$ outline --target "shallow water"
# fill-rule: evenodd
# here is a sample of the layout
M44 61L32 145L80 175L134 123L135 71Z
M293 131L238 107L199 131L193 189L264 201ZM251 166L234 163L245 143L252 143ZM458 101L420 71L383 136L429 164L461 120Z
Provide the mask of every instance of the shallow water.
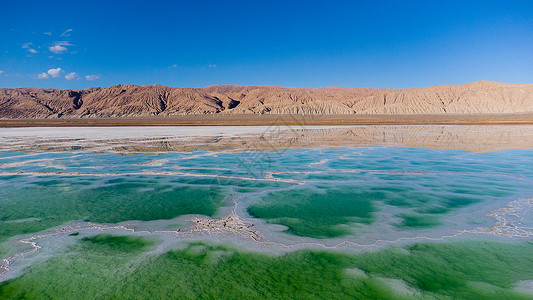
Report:
M75 142L82 149L73 152L64 133L42 129L22 130L18 136L14 129L0 135L3 142L0 147L0 254L4 259L0 268L0 294L4 297L29 297L82 298L77 292L81 285L93 292L94 298L143 298L144 292L161 297L199 298L273 297L300 298L329 296L395 298L528 297L522 283L533 279L531 271L533 231L531 221L533 214L533 149L527 148L479 153L466 151L376 145L360 147L346 147L347 141L338 141L343 147L321 145L286 147L272 143L272 131L283 137L300 134L303 129L309 136L327 130L370 131L361 127L332 128L240 129L226 135L205 129L177 134L165 129L153 128L121 136L121 131L109 129L97 139L86 139L92 131L85 129L86 136ZM123 145L188 138L210 136L196 149L206 149L215 142L220 151L155 151L138 154L110 151L109 145L118 140ZM20 145L34 141L41 134L50 140L62 139L61 149L26 148ZM514 137L516 144L528 144L526 135ZM409 134L428 138L418 126ZM495 139L483 141L485 149L500 142ZM242 141L249 142L245 149L234 146ZM222 148L220 137L232 141ZM528 126L512 132L530 132ZM508 275L493 276L497 269Z

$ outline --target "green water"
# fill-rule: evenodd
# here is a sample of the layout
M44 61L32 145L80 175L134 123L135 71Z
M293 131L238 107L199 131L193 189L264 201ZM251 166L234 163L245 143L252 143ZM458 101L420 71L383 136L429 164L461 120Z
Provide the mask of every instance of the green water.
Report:
M103 249L99 251L106 251L107 249L120 251L123 252L135 252L140 251L146 248L151 245L155 244L153 241L147 240L141 237L127 236L118 236L107 234L103 234L99 235L86 237L81 240L83 242L98 245Z
M439 237L454 234L459 230L476 226L490 228L497 221L485 215L519 198L532 197L533 150L504 151L484 154L459 151L378 147L374 148L302 149L263 153L216 153L199 152L120 156L109 153L62 152L52 153L0 153L0 257L4 258L30 246L17 244L18 235L38 232L73 221L107 223L140 220L134 225L145 237L107 235L114 230L102 226L104 234L93 236L94 232L82 226L77 231L42 237L34 241L45 247L23 257L34 264L22 270L21 276L0 284L0 298L107 299L285 298L290 299L326 298L423 299L531 299L512 290L519 280L533 280L533 245L530 237L498 243L483 241L488 235L478 234L462 242L422 243L400 246L391 241L428 235ZM358 250L359 241L367 244L382 238L392 242L384 250L356 255L335 251L298 250L275 256L202 243L187 244L188 239L203 240L204 235L229 245L243 236L219 229L197 235L187 219L164 221L188 214L195 214L216 218L225 216L234 206L235 213L266 243L256 245L275 251L304 243L332 245L345 239ZM62 240L69 245L51 254L46 247L53 244L59 248ZM161 246L172 244L186 245L184 249L171 251ZM283 233L272 230L272 224L284 225ZM16 257L10 266L19 267ZM245 233L245 241L255 246Z
M166 299L170 298L189 299L263 299L267 298L290 299L352 299L357 298L380 299L411 299L416 298L457 299L526 299L531 298L513 291L512 287L519 280L533 279L533 243L510 244L491 242L460 242L445 244L418 244L358 255L304 250L290 253L280 256L243 252L230 247L215 246L199 243L191 244L186 248L139 260L141 254L152 247L154 242L138 237L100 235L82 239L65 254L29 268L23 276L0 285L0 298L104 299ZM387 283L387 279L399 279L410 289L404 292Z
M372 221L373 201L383 198L383 194L378 192L370 193L362 193L351 187L323 189L317 191L309 189L297 189L288 191L271 193L260 202L249 207L248 212L253 216L266 219L270 222L288 226L287 232L297 235L318 238L326 238L340 236L350 233L350 229L339 226L348 222L359 223L368 223Z
M438 219L432 216L425 215L407 214L400 214L399 216L402 220L402 222L396 224L396 226L403 228L421 228L434 227L441 224Z
M106 180L105 185L92 188L83 188L73 179L40 181L30 184L4 186L0 191L0 208L1 214L0 240L16 235L36 232L75 220L81 220L104 223L115 223L130 220L139 220L146 221L162 219L170 219L187 214L198 214L213 216L221 205L225 205L225 199L226 195L221 186L200 187L196 186L180 186L161 184L153 181L140 179L119 179Z
M264 219L271 223L287 226L285 232L293 235L317 238L329 238L357 234L357 226L375 223L375 214L381 210L382 204L402 209L394 216L400 220L391 224L402 229L414 229L433 228L443 224L442 219L448 213L491 199L513 195L512 188L516 186L516 190L525 189L512 181L495 178L485 178L481 180L471 175L454 175L454 180L442 176L424 176L404 174L378 175L369 180L366 174L343 175L348 180L342 183L328 184L311 182L293 189L273 192L269 193L248 207L248 211L251 216ZM464 185L460 190L456 185L455 180L464 180ZM324 181L337 180L337 176L333 174L333 180L323 176Z
M3 163L26 163L5 167L6 171L29 172L88 172L95 175L110 174L101 177L81 176L40 176L33 180L25 176L0 176L0 241L14 235L36 232L74 220L115 223L130 220L150 220L167 219L190 213L214 216L229 196L245 196L248 213L255 217L286 226L288 234L317 238L327 238L358 234L358 226L375 223L375 216L386 205L400 208L392 225L400 229L436 228L443 225L447 214L473 205L503 198L511 200L532 194L531 181L502 175L507 174L525 176L533 175L526 163L532 155L531 150L506 151L484 154L423 149L391 148L378 148L352 149L296 149L279 152L253 153L220 153L209 156L207 152L171 153L159 156L151 155L118 156L108 153L83 153L67 152L34 154L30 159L19 153L4 154ZM159 175L119 175L131 172L174 172L177 165L181 172L203 173L214 177ZM269 172L275 172L271 178L282 178L290 181L253 181L246 178L262 178ZM145 165L155 159L166 161L160 166ZM351 168L360 171L351 173L334 173ZM325 158L326 162L317 166L309 165ZM418 174L400 173L395 171L419 172ZM215 177L220 175L237 177Z

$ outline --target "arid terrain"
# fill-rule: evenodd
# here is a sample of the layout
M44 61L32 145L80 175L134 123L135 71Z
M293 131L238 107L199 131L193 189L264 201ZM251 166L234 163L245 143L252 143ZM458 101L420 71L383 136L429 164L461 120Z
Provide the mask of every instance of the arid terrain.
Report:
M313 89L265 86L218 85L201 88L176 88L157 85L117 85L105 88L92 88L80 90L72 90L28 88L0 89L0 119L50 119L138 117L200 115L354 115L387 115L391 116L406 115L522 114L533 113L533 84L514 84L482 81L462 85L445 85L420 88L394 89L374 89L329 87Z

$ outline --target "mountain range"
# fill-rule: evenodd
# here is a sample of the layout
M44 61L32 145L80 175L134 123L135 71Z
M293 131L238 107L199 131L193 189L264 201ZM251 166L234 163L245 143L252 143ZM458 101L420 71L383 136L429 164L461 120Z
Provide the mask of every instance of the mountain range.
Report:
M533 113L533 84L514 84L484 81L480 81L461 85L445 85L416 88L394 89L350 88L333 87L315 88L298 88L270 86L217 85L200 88L177 88L158 85L117 85L104 88L92 88L77 90L31 88L0 88L0 118L6 119L23 118L93 118L222 114L289 114L312 115L374 114L395 115L426 114L479 114L502 113Z

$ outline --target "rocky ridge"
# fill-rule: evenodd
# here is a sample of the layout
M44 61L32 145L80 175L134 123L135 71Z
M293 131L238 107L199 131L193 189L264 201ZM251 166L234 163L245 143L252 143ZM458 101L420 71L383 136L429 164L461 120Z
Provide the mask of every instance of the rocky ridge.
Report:
M164 116L207 114L298 114L313 115L346 114L471 114L494 113L524 113L533 112L533 84L515 84L481 81L462 85L445 85L420 88L394 89L374 89L329 87L313 89L266 86L217 85L201 88L176 88L157 85L117 85L105 88L93 88L78 90L27 88L0 89L0 118L66 118Z

